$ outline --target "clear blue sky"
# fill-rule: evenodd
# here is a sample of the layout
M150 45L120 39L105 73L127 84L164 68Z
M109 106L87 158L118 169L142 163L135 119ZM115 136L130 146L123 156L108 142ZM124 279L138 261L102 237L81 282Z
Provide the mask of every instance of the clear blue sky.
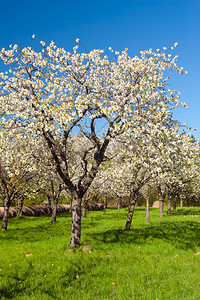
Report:
M21 47L29 45L35 47L37 43L31 37L34 33L38 38L48 43L52 40L60 47L64 47L70 51L75 44L75 39L78 37L89 50L93 48L101 48L105 49L110 46L117 51L127 47L129 50L129 55L138 55L140 50L160 48L164 46L171 46L174 42L178 42L179 46L175 49L174 53L179 55L179 65L184 67L189 73L183 76L177 76L170 81L171 86L176 90L182 91L181 101L186 101L189 105L188 109L180 108L175 112L174 117L182 122L186 122L192 127L197 127L198 131L194 132L194 136L200 140L200 22L200 0L127 0L121 1L103 0L99 1L79 0L75 1L61 0L54 1L40 0L31 1L29 0L10 0L9 2L1 1L0 24L0 48L4 47L6 48L11 44L18 43Z

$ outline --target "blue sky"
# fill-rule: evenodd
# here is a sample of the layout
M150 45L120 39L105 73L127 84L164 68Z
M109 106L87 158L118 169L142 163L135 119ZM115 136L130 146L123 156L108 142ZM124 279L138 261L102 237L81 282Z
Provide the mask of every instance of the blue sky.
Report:
M35 33L38 38L48 43L52 40L60 47L64 47L70 51L75 44L75 39L78 37L84 44L88 50L95 48L101 48L106 49L110 46L115 50L120 50L128 47L130 56L138 55L140 50L160 48L164 46L168 47L178 41L179 45L174 51L174 54L179 54L179 65L184 67L189 73L183 76L176 76L170 80L171 87L178 91L182 91L181 100L186 101L189 105L188 109L180 108L175 111L174 117L183 123L186 122L192 127L197 127L199 131L193 132L196 138L200 140L200 28L200 0L134 0L114 1L110 0L92 1L86 0L78 1L59 0L55 1L37 0L33 1L25 0L10 0L9 2L1 1L0 25L0 48L4 47L6 48L11 44L18 43L21 47L29 45L33 47L37 47L37 42L30 37Z

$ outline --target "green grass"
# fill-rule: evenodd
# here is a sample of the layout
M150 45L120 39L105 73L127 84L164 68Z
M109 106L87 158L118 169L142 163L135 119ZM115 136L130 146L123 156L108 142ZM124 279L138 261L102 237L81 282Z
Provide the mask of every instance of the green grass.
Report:
M158 218L158 209L151 209L151 224L145 224L145 208L137 208L135 212L131 230L127 232L123 230L128 209L124 209L119 212L115 209L108 209L105 216L100 212L89 212L87 218L82 221L82 246L78 249L69 249L70 231L71 218L69 213L58 215L56 224L51 224L51 216L33 217L24 217L9 219L8 232L0 232L0 299L116 299L143 299L166 300L164 299L193 300L200 299L200 255L196 254L200 251L200 208L185 208L169 216Z

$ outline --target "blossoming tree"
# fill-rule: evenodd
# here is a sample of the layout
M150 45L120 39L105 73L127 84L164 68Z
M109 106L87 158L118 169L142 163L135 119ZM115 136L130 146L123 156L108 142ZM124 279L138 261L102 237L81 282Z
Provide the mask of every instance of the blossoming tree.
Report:
M179 131L179 127L169 128L167 135L163 136L163 138L159 140L158 147L159 152L160 162L157 169L157 175L154 179L156 184L159 195L159 214L162 218L163 214L163 205L165 197L168 197L168 214L171 210L171 198L177 199L175 198L180 195L185 185L186 185L197 177L198 172L197 171L198 165L194 163L194 159L197 153L197 146L196 141L193 140L190 135L183 132L181 134Z
M1 118L1 122L13 127L17 126L34 135L41 135L45 139L50 150L58 173L62 181L70 192L72 199L72 225L70 247L80 246L81 228L81 205L82 199L93 181L104 158L106 150L111 140L125 131L137 131L137 127L144 126L150 122L159 125L161 119L163 124L168 122L171 117L170 110L180 104L176 90L166 88L167 78L164 74L165 70L177 71L182 74L184 69L177 66L177 56L172 57L166 48L155 50L141 51L141 56L130 57L126 49L120 52L114 51L110 48L110 55L106 55L103 50L95 49L87 53L80 53L79 48L79 39L76 45L71 53L62 48L58 48L53 41L47 46L41 41L41 52L37 52L30 47L20 48L16 45L11 45L9 50L1 49L0 58L8 67L8 71L0 73L1 101L3 101L5 114ZM72 182L69 161L70 159L67 154L68 141L75 130L79 130L89 141L88 146L82 157L81 172L76 183ZM98 133L100 121L106 122L105 129L100 140ZM88 159L92 150L92 160Z
M37 171L37 166L35 163L34 157L32 155L33 143L27 135L24 139L21 139L21 136L17 135L5 134L6 132L1 131L0 136L0 191L2 199L3 199L4 211L2 227L2 230L7 230L8 216L10 207L14 200L18 205L18 201L22 200L25 196L25 194L29 193L34 187L31 182L36 179Z

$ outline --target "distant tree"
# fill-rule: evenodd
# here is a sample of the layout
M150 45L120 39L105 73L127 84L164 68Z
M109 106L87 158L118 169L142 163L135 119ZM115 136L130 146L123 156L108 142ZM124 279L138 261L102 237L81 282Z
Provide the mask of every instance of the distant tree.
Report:
M1 131L0 136L0 182L1 196L3 200L4 210L3 221L2 226L2 230L7 230L7 226L8 220L9 209L11 205L15 200L18 201L23 199L25 194L30 191L31 185L31 181L36 178L37 171L37 167L34 159L32 155L32 149L34 144L28 136L21 139L21 136L10 136L2 133Z

